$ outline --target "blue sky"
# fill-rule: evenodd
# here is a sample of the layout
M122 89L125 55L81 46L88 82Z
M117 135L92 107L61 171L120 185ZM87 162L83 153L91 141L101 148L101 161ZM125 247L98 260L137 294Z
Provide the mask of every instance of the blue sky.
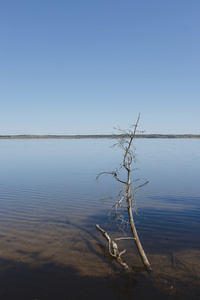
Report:
M0 114L0 135L9 134L108 134L114 132L113 128L118 126L126 128L135 122L139 113L141 114L140 129L148 133L183 133L200 134L200 0L194 0L8 0L0 0L0 7Z

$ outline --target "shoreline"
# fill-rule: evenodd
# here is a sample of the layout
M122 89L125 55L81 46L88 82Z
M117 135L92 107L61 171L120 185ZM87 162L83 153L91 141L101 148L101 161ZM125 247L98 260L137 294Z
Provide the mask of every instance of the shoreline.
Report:
M25 135L0 135L0 139L97 139L114 138L118 138L122 136L120 135L29 135L23 134ZM138 134L134 137L137 138L146 138L161 139L165 139L190 138L196 139L200 138L200 135L190 134ZM125 135L122 137L126 137Z

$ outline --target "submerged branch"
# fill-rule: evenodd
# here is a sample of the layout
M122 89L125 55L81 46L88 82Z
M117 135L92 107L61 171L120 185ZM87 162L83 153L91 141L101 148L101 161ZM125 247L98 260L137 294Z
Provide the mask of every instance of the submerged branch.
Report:
M122 261L121 255L127 251L125 250L122 251L120 252L119 253L118 246L113 240L112 241L109 235L97 224L96 225L96 229L101 232L103 236L108 242L109 254L119 262L124 268L124 269L128 269L129 268L127 264Z
M120 237L122 238L117 238L114 240L122 240L127 239L125 240L130 239L136 239L132 237Z

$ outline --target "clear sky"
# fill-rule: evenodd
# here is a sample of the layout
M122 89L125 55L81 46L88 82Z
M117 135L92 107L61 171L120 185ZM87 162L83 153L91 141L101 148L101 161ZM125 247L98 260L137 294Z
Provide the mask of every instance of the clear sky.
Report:
M113 127L126 128L135 122L139 113L141 114L140 129L148 133L183 133L200 134L200 0L0 0L0 135L9 134L109 134L114 132Z

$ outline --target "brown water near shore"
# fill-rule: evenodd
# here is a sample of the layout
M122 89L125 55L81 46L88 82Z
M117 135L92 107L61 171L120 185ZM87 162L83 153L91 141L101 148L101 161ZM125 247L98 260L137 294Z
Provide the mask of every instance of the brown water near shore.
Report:
M199 299L200 291L200 251L165 252L153 254L148 254L153 270L150 275L145 271L134 246L131 241L125 244L122 240L119 245L121 249L127 248L127 254L123 256L126 261L132 268L130 272L123 271L122 267L107 254L107 245L102 236L94 230L87 231L80 223L73 224L69 223L64 227L54 228L52 220L34 227L30 230L28 235L13 236L10 230L5 234L0 237L1 242L0 257L0 299L36 299L48 299L56 300L73 299L73 300L84 299ZM36 233L40 230L40 236Z

